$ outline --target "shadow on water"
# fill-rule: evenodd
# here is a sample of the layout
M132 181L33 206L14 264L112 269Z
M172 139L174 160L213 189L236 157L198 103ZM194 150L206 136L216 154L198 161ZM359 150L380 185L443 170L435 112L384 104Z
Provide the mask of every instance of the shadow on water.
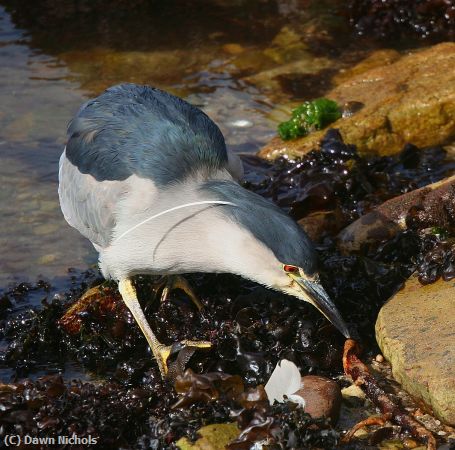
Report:
M87 50L97 47L106 47L117 50L130 51L164 50L203 47L215 40L220 43L232 42L234 36L236 42L244 44L258 44L271 40L283 24L285 16L281 15L276 1L210 1L206 0L186 1L153 1L135 0L128 2L121 0L111 0L73 2L68 0L60 1L38 1L30 3L25 0L2 1L17 27L24 28L32 38L31 45L48 53L57 54L64 50Z

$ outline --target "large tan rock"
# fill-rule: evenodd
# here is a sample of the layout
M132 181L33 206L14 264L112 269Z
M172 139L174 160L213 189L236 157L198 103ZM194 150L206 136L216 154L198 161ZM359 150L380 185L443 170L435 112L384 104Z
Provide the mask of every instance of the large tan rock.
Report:
M441 420L455 426L455 281L445 282L441 280L425 286L421 285L415 277L411 277L406 283L404 288L395 295L380 311L376 325L376 337L383 354L391 362L393 375L411 395L424 401Z
M455 43L444 43L423 50L411 52L401 57L396 55L382 52L376 57L372 57L333 79L342 83L325 95L341 104L352 101L360 102L366 105L351 117L343 118L334 123L334 127L339 128L345 141L357 145L360 152L372 152L382 154L391 154L400 150L407 141L419 146L443 144L455 137ZM259 152L262 157L274 158L282 154L293 156L299 156L318 146L320 140L325 131L323 130L299 139L285 142L278 138L274 139ZM378 61L384 61L378 68Z

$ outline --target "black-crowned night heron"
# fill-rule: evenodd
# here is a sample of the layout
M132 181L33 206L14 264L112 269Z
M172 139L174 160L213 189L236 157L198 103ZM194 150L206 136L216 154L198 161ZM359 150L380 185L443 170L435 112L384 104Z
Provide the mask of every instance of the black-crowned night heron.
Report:
M270 202L240 186L236 180L243 174L240 158L227 150L221 131L202 111L186 102L161 90L132 84L124 84L107 89L103 94L83 105L68 127L68 141L59 164L59 194L62 211L68 223L91 241L99 253L99 265L104 276L118 281L119 289L123 299L146 337L163 375L167 372L167 360L172 348L160 343L149 326L138 301L131 277L137 274L175 275L194 272L220 272L236 274L313 304L348 338L349 332L340 315L319 282L316 267L316 255L311 242L302 229L285 213ZM184 345L208 347L210 342L183 341ZM170 286L182 288L191 294L189 287L181 280Z

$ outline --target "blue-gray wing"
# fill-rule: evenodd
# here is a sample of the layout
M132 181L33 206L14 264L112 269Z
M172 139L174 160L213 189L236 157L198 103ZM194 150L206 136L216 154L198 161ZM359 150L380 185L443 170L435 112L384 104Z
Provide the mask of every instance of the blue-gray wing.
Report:
M62 211L67 222L84 236L90 240L98 250L109 245L116 221L115 214L116 205L128 189L128 181L98 181L91 175L82 173L67 159L65 150L60 158L59 169L59 198Z
M223 135L215 123L199 109L179 98L155 88L130 84L122 84L108 89L98 97L86 103L69 125L66 151L67 159L83 173L93 175L98 181L109 180L124 180L132 175L152 180L155 185L161 188L180 181L197 172L209 174L231 166Z

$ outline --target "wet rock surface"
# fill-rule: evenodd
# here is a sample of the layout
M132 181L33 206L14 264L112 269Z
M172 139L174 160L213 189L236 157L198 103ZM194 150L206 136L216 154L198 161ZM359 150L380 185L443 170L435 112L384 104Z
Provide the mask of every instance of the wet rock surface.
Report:
M455 36L455 11L452 2L447 2L435 0L421 0L416 2L411 0L388 1L374 0L350 0L348 4L350 21L360 35L368 35L381 38L389 42L400 38L412 36L419 39L426 40L443 39L452 41Z
M455 136L455 75L452 69L455 64L455 43L444 43L422 50L411 51L392 63L364 71L353 70L354 75L323 95L342 104L353 101L363 103L364 107L350 117L340 119L334 124L348 142L356 145L360 153L371 153L392 154L398 151L408 142L421 146L444 144ZM260 151L260 155L269 158L275 158L281 155L297 156L308 152L316 146L324 132L314 132L309 136L284 143L281 139L275 138Z
M411 277L405 285L380 311L376 325L376 336L384 355L391 363L394 376L408 392L425 402L442 421L455 426L455 318L454 314L455 286L453 280L448 282L441 280L429 285L422 285L416 277Z
M341 391L337 382L325 377L311 375L303 376L301 381L302 387L295 393L305 399L305 412L314 418L330 418L332 424L335 425L338 418L341 405Z
M391 238L400 231L413 226L413 222L417 221L420 226L435 227L447 230L452 233L455 231L455 175L441 181L396 197L385 202L369 213L364 215L344 229L338 236L338 247L345 251L359 250L361 246Z
M194 443L186 438L181 438L175 445L182 450L217 450L215 449L223 448L238 436L239 431L235 422L230 424L220 424L208 425L198 430L198 434L200 437Z

